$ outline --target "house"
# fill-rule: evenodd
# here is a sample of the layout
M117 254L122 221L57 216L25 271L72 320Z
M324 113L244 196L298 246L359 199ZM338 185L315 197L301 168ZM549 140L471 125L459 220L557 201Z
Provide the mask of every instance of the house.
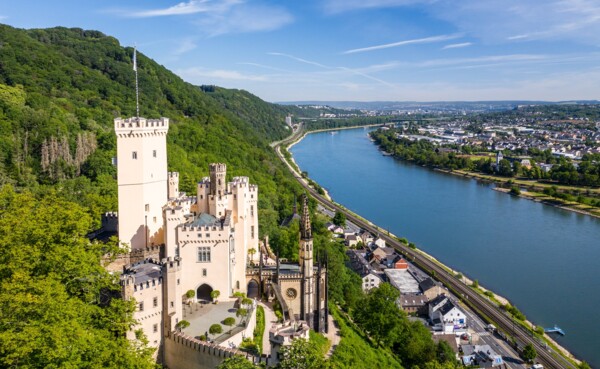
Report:
M504 364L503 361L502 356L497 354L489 345L461 345L461 349L463 353L462 361L464 365L471 365L475 366L479 368L488 368L501 366Z
M467 324L466 314L453 302L444 294L440 295L429 303L429 317L434 327L434 330L441 330L447 333L451 333L456 329L462 328Z
M362 283L362 288L364 292L368 292L370 289L378 287L382 281L382 280L381 276L377 273L371 270L367 270L366 272L360 273L358 274L360 275L363 282Z
M368 245L372 242L374 241L373 235L369 232L365 230L364 230L359 233L359 236L362 241L364 245Z
M433 300L440 295L444 293L443 289L438 283L434 282L432 278L429 277L419 283L419 288L421 292L427 297L429 301Z
M380 237L379 237L372 242L378 247L383 248L386 246L386 245L385 241Z
M404 258L400 257L394 264L394 269L398 269L407 270L408 268L408 263Z
M427 303L428 299L425 295L419 294L409 293L411 294L402 294L400 297L400 303L401 307L406 313L413 314L417 314L419 315L427 313Z
M325 225L327 229L333 233L338 234L344 234L344 228L334 224L330 222L327 222Z
M408 270L396 269L385 269L384 271L387 278L390 284L394 287L399 290L402 295L407 294L415 294L415 295L420 293L417 280L414 277Z
M345 238L345 242L346 246L351 247L355 246L360 242L360 238L357 236L353 234L351 235L347 235Z

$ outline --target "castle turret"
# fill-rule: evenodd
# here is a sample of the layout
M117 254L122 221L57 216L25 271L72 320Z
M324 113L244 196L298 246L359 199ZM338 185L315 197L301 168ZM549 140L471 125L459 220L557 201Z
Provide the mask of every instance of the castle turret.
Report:
M308 196L303 194L303 204L302 217L300 223L300 242L299 257L300 267L302 274L302 284L303 302L301 312L301 320L306 320L311 328L314 326L313 316L314 308L314 299L313 254L313 242L308 204Z
M226 164L220 163L212 163L209 165L210 181L210 195L215 196L221 196L226 194Z
M169 199L178 198L179 196L179 173L177 172L168 172L168 197Z
M183 295L182 288L180 281L181 275L181 259L177 257L175 258L171 258L163 259L162 263L163 283L163 307L162 311L163 321L163 335L166 335L174 330L176 325L182 318L182 307L181 300Z
M119 234L119 240L127 245L133 250L143 249L149 245L162 243L162 208L167 200L167 163L166 140L169 124L168 118L155 119L135 118L115 118L114 125L117 141L118 208L119 218L118 230Z
M211 163L209 166L210 179L209 188L209 213L218 218L224 217L228 203L228 195L226 179L226 165L221 163Z

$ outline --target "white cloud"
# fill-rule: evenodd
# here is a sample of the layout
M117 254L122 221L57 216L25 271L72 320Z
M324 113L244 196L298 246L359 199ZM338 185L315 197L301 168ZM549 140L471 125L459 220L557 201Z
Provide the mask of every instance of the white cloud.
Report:
M209 35L214 36L229 33L255 32L275 30L293 22L293 17L286 9L276 6L241 4L238 6L233 7L226 12L212 14L208 17L203 18L198 22L201 27L206 30Z
M244 74L238 71L218 69L212 70L200 67L193 67L191 68L177 70L176 73L186 80L196 81L205 81L208 79L211 83L216 80L253 81L266 81L270 78L265 75L258 75ZM203 82L196 82L201 83Z
M444 45L446 46L442 47L442 50L458 48L462 48L467 47L473 45L471 42L465 42L463 43L459 43Z
M454 39L461 37L461 35L457 34L453 34L449 35L445 35L433 36L424 38L407 40L391 43L360 48L348 50L343 52L343 54L348 54L365 52L396 47L415 44L433 43L438 42Z
M239 3L239 0L226 0L222 1L200 0L191 0L187 2L182 2L170 7L166 8L146 10L130 13L129 16L134 17L153 17L162 16L183 15L219 11L224 11L235 4Z
M237 33L267 31L277 29L294 21L293 17L285 8L278 6L255 4L245 0L189 0L166 8L150 9L135 11L109 10L122 16L134 18L142 18L172 16L185 16L198 26L201 33L208 36L214 36L229 33Z
M437 0L326 0L324 6L327 13L339 13L352 10L374 8L382 8L403 6L424 3L426 4L435 2Z
M197 47L197 44L191 39L187 38L180 41L178 46L173 52L173 54L178 56L193 50Z

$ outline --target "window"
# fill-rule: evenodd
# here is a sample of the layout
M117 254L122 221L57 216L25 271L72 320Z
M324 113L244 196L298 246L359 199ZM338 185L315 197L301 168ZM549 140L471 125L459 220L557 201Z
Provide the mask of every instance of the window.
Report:
M211 252L210 247L198 247L198 251L197 262L210 262L211 260Z
M198 233L198 238L202 238L202 233Z
M138 152L134 151L132 153L132 159L136 160L137 158L137 153Z
M251 226L251 238L254 239L254 226Z
M155 150L153 150L153 157L156 158L157 156L157 151Z
M180 285L180 279L177 279L177 285Z
M207 233L205 234L206 238L210 238L210 233Z
M158 332L158 324L154 324L153 327L153 331L154 333Z
M170 307L172 307L173 309L174 305L174 301L170 301Z
M240 287L240 282L238 281L236 281L236 289L239 289Z
M144 303L142 302L140 302L138 306L138 310L141 312L142 311L144 311Z
M200 195L200 199L203 199L203 195Z
M158 299L159 298L155 297L153 299L153 307L157 307L158 305Z
M254 216L254 208L252 204L250 208L251 212L251 216Z
M149 212L149 204L145 204L145 211L148 212Z
M205 277L207 276L207 269L203 268L205 269L202 269L202 276Z
M153 217L153 222L156 223L157 221L157 217Z

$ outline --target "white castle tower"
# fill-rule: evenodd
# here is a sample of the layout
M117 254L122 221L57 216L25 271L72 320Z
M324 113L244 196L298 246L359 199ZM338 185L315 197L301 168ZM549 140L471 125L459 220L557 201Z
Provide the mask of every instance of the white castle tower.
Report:
M114 124L117 140L118 207L118 228L119 240L129 246L131 250L142 249L149 245L163 243L163 217L162 208L168 200L167 186L168 182L167 173L167 161L166 140L169 124L168 118L155 119L135 118L122 119L116 117Z

